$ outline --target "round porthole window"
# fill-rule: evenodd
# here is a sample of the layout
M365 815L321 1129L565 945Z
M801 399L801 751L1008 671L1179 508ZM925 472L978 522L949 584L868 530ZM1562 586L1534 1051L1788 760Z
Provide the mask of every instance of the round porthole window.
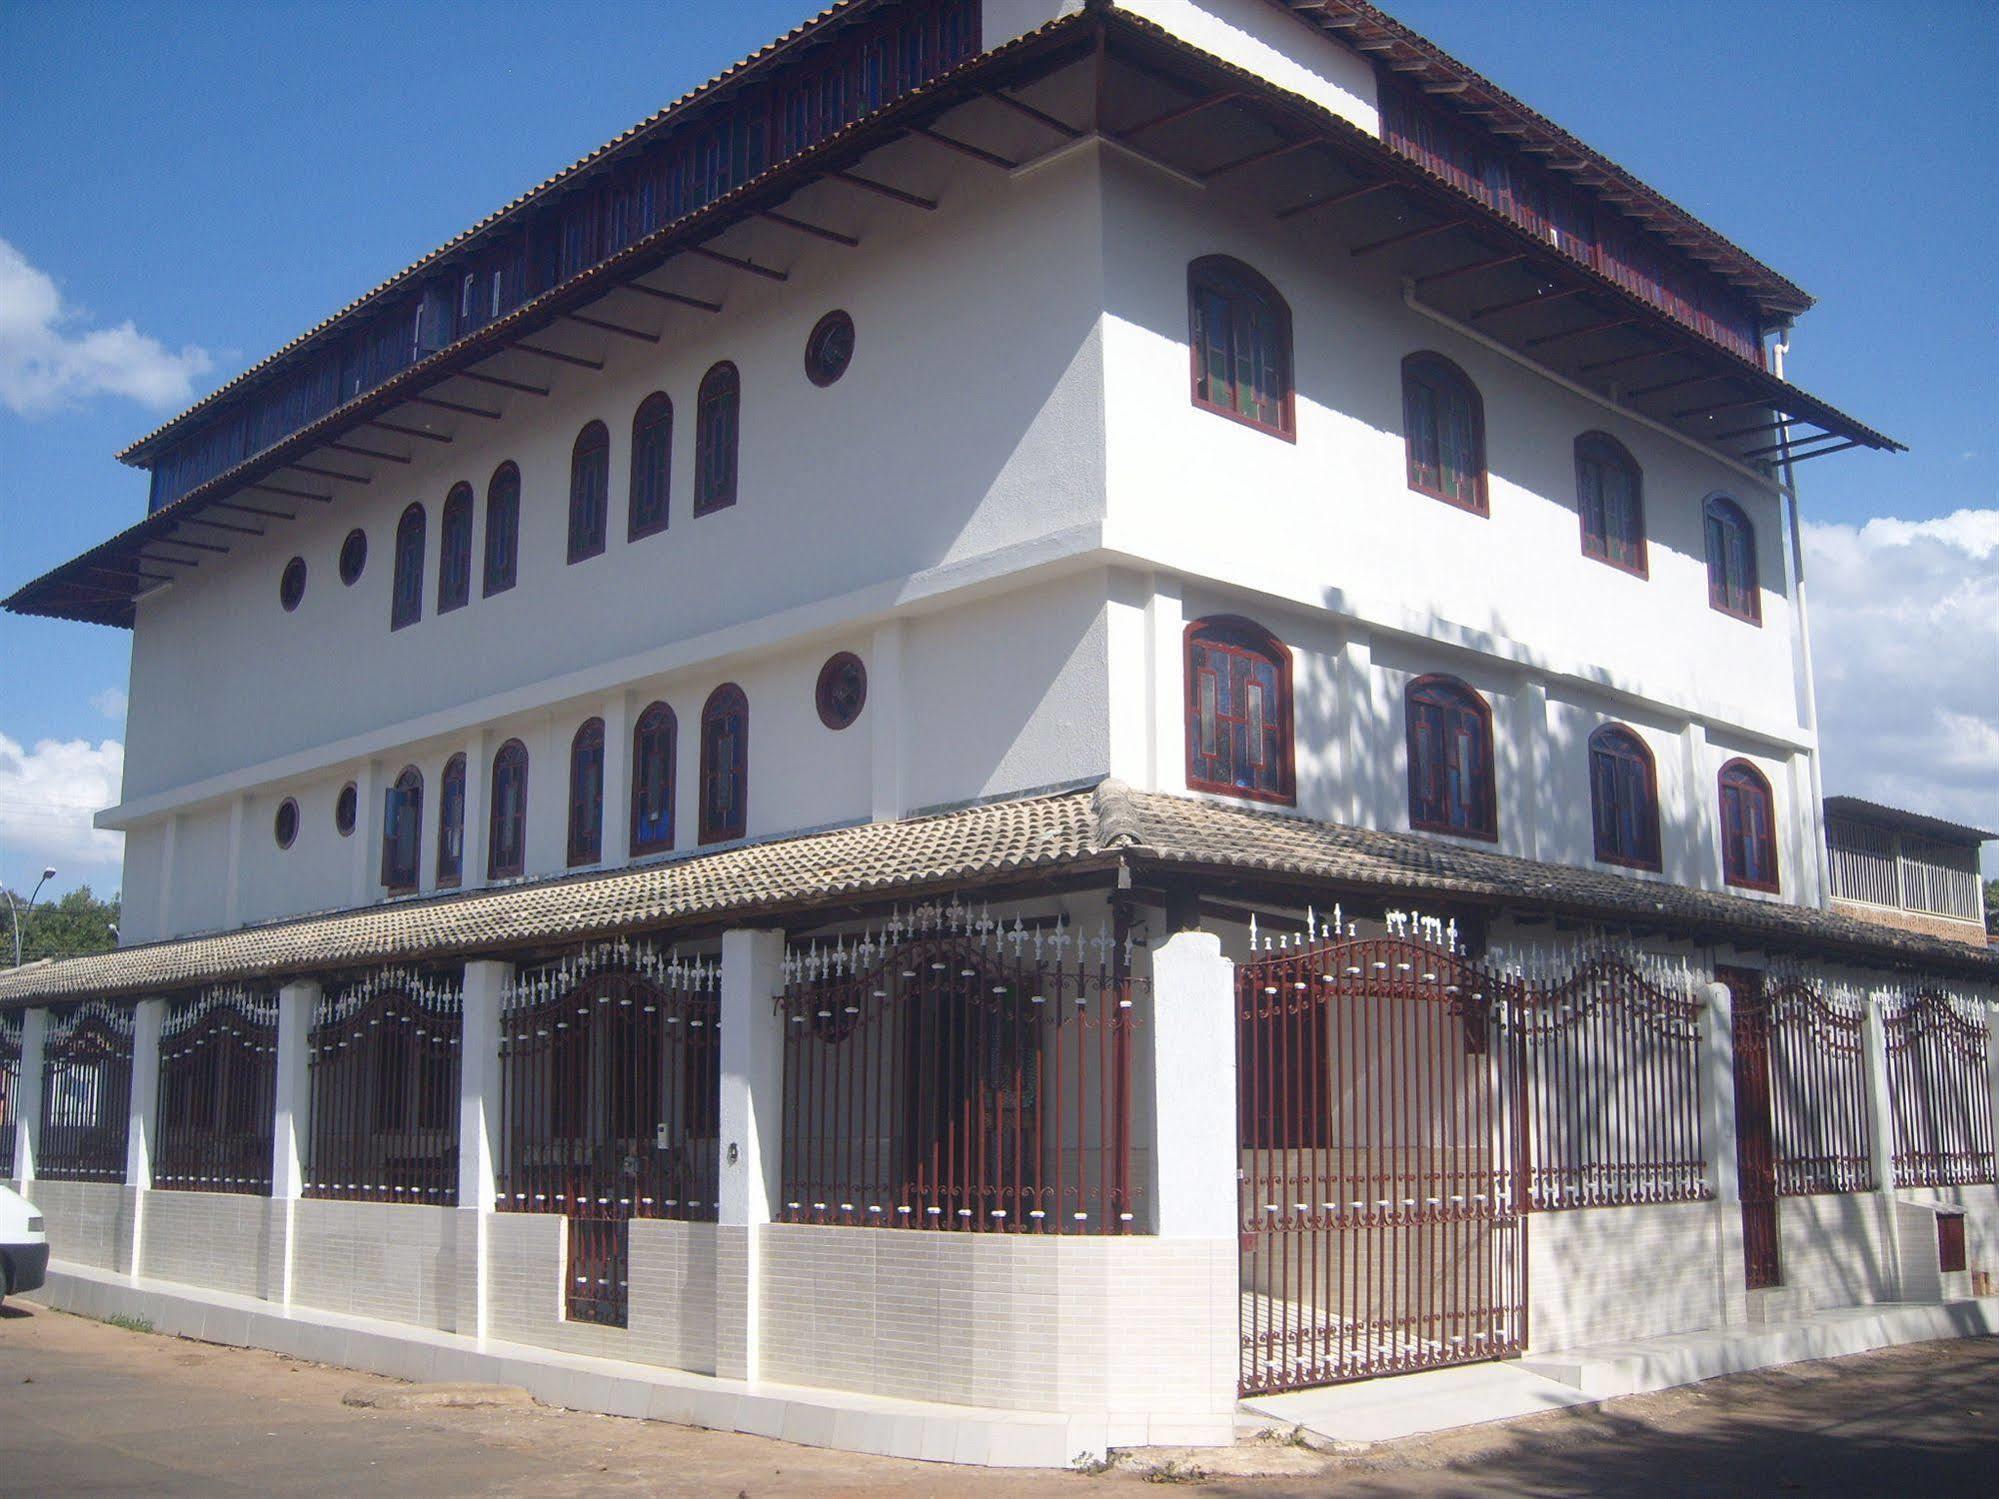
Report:
M852 359L855 343L855 329L851 318L845 311L832 311L821 318L808 337L805 354L805 370L812 383L821 387L829 386L843 375Z
M342 544L339 556L339 573L343 584L351 586L359 580L365 567L367 556L367 540L363 530L357 528L349 532Z
M295 611L302 600L307 578L307 567L303 558L295 556L286 564L281 576L280 597L282 606L286 612Z
M280 849L289 849L295 841L299 827L299 807L293 798L285 798L278 807L274 819L274 838Z
M338 833L344 837L353 834L357 822L358 802L357 786L349 781L341 790L336 800L335 811L335 822Z
M829 658L819 674L816 692L818 713L825 726L836 731L845 729L854 723L860 715L866 700L866 670L860 659L851 652L840 652Z

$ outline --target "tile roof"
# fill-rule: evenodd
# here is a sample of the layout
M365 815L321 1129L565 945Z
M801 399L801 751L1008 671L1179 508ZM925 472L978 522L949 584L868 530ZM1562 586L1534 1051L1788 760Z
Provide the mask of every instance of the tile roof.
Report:
M1999 981L1999 955L1826 912L1517 858L1414 835L1360 829L1166 794L1135 792L1117 781L1097 786L992 802L895 822L870 824L734 847L633 868L383 904L0 971L0 1007L91 996L136 995L216 981L505 951L733 918L743 920L864 899L890 899L1041 871L1053 874L1130 863L1259 873L1289 884L1460 899L1792 948L1814 948L1877 963L1924 963Z
M1833 795L1824 798L1824 809L1828 815L1848 817L1863 821L1870 821L1955 842L1977 843L1999 840L1999 833L1922 813L1894 807L1853 796Z

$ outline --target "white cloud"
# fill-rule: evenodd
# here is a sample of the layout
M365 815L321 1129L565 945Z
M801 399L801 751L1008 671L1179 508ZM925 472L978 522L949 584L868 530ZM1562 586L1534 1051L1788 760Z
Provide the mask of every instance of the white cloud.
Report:
M114 687L108 687L91 696L89 700L92 707L108 720L119 723L125 720L128 707L128 696L124 690Z
M1931 521L1873 518L1861 526L1805 524L1807 594L1820 708L1825 788L1989 828L1999 827L1999 509L1965 509Z
M114 739L100 742L41 740L30 750L0 732L0 883L31 887L43 867L52 865L60 871L57 884L65 887L92 877L102 887L108 871L114 884L121 868L124 835L93 828L92 814L118 800L122 779L123 745Z
M98 394L120 395L154 408L188 403L197 378L209 371L214 361L206 350L189 344L176 353L140 331L128 320L113 327L84 327L85 311L65 304L54 280L29 262L13 245L0 238L0 402L19 415L37 415Z

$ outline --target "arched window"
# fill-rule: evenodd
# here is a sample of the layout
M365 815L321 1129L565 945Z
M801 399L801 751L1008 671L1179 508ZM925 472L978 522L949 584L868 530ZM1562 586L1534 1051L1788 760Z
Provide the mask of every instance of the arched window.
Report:
M739 428L740 382L736 366L725 361L715 364L704 377L699 390L697 412L695 492L693 510L697 516L735 504L737 497L737 471Z
M597 863L602 857L603 796L605 743L604 723L600 718L591 718L579 727L572 740L570 759L567 853L570 867Z
M628 539L634 541L669 527L669 483L673 411L670 399L663 392L654 392L639 405L633 420L628 512Z
M527 786L529 763L527 750L519 740L508 740L495 754L490 789L488 877L494 879L517 877L524 872Z
M573 444L570 483L567 561L572 564L600 554L605 550L607 529L609 440L607 427L600 420L586 424Z
M731 683L717 687L707 700L702 713L700 754L701 786L699 841L705 844L743 837L746 829L747 774L747 703L741 688Z
M1249 620L1232 616L1216 616L1193 622L1186 630L1187 777L1190 788L1285 804L1294 803L1291 654L1274 636Z
M1289 307L1268 281L1242 263L1221 255L1195 260L1189 267L1189 306L1193 404L1286 438L1294 436L1291 324Z
M391 892L406 892L417 888L419 876L423 782L420 771L414 766L406 766L386 793L382 851L382 883Z
M1575 440L1578 505L1584 554L1641 576L1647 576L1648 564L1642 505L1641 470L1621 443L1606 434L1592 431Z
M1710 603L1712 608L1760 626L1760 596L1754 531L1743 511L1735 502L1723 496L1712 496L1704 504L1704 522Z
M521 480L517 465L510 461L499 465L488 484L487 497L483 592L487 597L512 588L516 582Z
M1484 699L1462 682L1446 676L1424 676L1410 683L1405 695L1410 819L1412 828L1496 841L1496 806L1491 711Z
M1779 889L1773 795L1768 781L1748 760L1734 759L1723 767L1718 778L1724 879L1730 885L1775 892Z
M440 614L462 607L469 601L471 585L474 495L470 484L460 482L451 488L444 503L441 522L437 610Z
M675 756L677 724L673 711L663 702L654 702L641 713L634 728L632 771L631 850L636 855L672 849L674 841Z
M422 504L412 503L403 512L396 531L391 628L398 629L418 621L421 617L426 520Z
M1408 487L1482 515L1489 513L1482 403L1475 386L1457 365L1432 352L1409 355L1403 362L1403 395Z
M1636 734L1619 725L1603 725L1591 735L1588 747L1595 858L1599 861L1653 870L1661 869L1659 818L1655 767L1651 752Z
M463 868L467 760L463 753L452 755L445 765L440 785L436 880L439 887L450 888L460 885Z

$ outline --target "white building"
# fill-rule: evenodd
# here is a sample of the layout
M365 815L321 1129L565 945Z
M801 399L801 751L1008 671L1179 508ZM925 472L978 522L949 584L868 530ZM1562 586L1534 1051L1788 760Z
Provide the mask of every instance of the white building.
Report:
M686 1371L687 1399L748 1401L756 1380L1038 1414L944 1451L1012 1461L1149 1438L1227 1439L1238 1392L1747 1322L1816 1304L1935 1302L1999 1268L1988 954L1830 912L1793 470L1812 455L1896 444L1784 380L1783 339L1807 296L1625 172L1366 4L1217 0L846 0L388 281L121 455L153 473L149 516L7 603L134 632L125 788L99 824L127 833L122 950L0 977L18 1075L14 1166L46 1211L73 1300L200 1286L270 1303L265 1339L349 1312L431 1328L461 1353L530 1344ZM1414 1310L1333 1272L1396 1243L1459 1288ZM1350 1193L1408 1189L1412 1213L1353 1218ZM338 1040L357 1014L373 1024L365 1065ZM699 1402L654 1409L730 1425Z

